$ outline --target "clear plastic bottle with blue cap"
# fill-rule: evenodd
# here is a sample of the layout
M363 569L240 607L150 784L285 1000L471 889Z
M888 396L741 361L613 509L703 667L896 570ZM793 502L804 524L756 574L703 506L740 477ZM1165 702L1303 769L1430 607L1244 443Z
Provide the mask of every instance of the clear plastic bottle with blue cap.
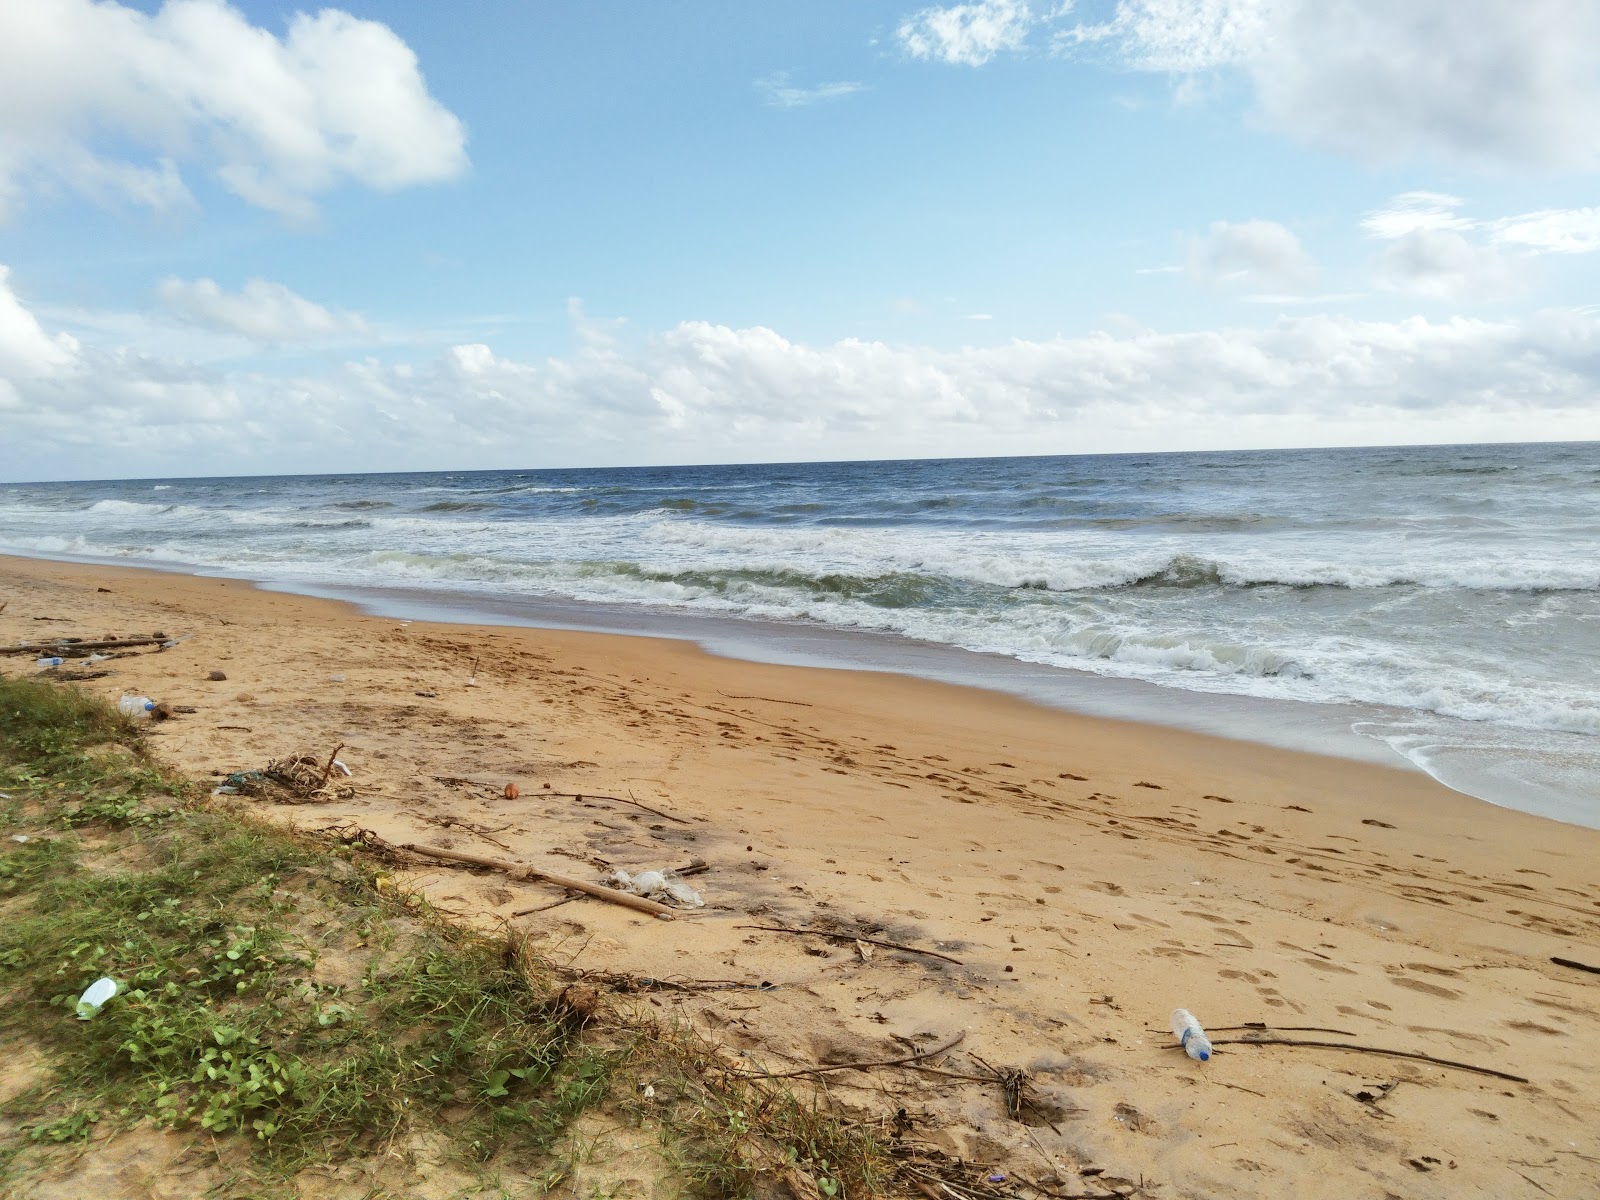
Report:
M1190 1058L1203 1062L1208 1061L1212 1052L1211 1044L1204 1030L1196 1018L1187 1009L1179 1008L1172 1013L1171 1027L1180 1044Z

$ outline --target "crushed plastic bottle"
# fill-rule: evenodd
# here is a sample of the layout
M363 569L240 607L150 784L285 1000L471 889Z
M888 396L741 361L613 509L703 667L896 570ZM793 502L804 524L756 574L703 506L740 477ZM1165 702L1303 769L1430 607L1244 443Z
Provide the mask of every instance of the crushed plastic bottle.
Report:
M1204 1030L1196 1018L1187 1009L1179 1008L1172 1013L1171 1020L1172 1030L1189 1057L1201 1062L1208 1061L1212 1052L1212 1047Z
M102 977L87 988L77 1002L76 1014L79 1020L91 1020L109 1000L117 994L120 986L110 977Z
M148 717L155 708L155 702L148 697L140 696L125 695L118 702L117 707L119 712L130 718L139 718Z

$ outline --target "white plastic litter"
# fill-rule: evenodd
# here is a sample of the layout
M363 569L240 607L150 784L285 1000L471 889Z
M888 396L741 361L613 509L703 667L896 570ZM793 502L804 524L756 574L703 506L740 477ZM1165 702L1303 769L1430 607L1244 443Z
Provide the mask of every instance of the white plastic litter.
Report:
M628 872L616 868L607 880L629 893L661 902L669 901L684 907L703 908L704 902L700 894L680 881L672 870L649 870L630 876Z
M123 715L133 718L140 718L149 716L155 707L155 702L144 696L125 695L118 700L117 708Z
M76 1014L79 1020L88 1020L94 1017L100 1010L119 990L119 985L110 977L102 977L89 986L84 992L77 1003Z
M340 760L336 759L332 759L332 766L339 771L346 777L351 777L352 773L349 767Z

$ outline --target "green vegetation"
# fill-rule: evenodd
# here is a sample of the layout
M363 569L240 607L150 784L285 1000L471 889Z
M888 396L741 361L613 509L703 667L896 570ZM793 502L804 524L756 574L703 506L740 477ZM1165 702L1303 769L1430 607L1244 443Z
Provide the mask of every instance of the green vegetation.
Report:
M303 1195L306 1177L394 1159L393 1147L443 1149L468 1195L536 1195L601 1162L605 1128L655 1132L666 1190L719 1198L750 1195L783 1178L796 1195L862 1196L886 1189L893 1175L887 1151L865 1127L841 1122L816 1097L728 1072L692 1034L616 1018L585 1027L603 996L569 1004L550 968L515 938L484 936L436 918L421 899L399 893L372 857L286 830L210 801L203 790L149 759L135 726L72 688L0 677L0 1194L70 1168L73 1154L102 1152L128 1131L162 1129L211 1156L209 1195ZM75 1019L77 996L101 975L122 988L91 1020ZM601 1135L577 1124L585 1113L595 1116ZM373 1185L371 1196L413 1194Z
M196 802L191 785L157 768L141 754L135 731L104 706L68 689L27 681L0 682L0 1045L38 1051L51 1068L4 1107L14 1134L2 1152L13 1176L35 1160L26 1147L75 1142L140 1123L250 1138L262 1171L286 1179L307 1163L326 1163L367 1150L419 1118L434 1118L468 1160L507 1154L531 1162L551 1150L576 1115L602 1098L628 1047L588 1042L538 966L503 944L433 919L413 900L384 898L371 865L339 859L326 845ZM74 1019L76 997L102 974L123 989L92 1021Z

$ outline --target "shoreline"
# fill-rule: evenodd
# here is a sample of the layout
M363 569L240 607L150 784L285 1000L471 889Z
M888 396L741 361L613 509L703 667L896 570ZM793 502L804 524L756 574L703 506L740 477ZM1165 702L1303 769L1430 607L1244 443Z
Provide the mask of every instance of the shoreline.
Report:
M1407 723L1430 719L1430 713L1368 705L1283 699L1179 687L872 632L587 602L438 588L369 586L261 579L243 573L229 574L190 563L130 562L80 555L19 554L0 550L0 557L208 579L227 579L265 590L351 605L368 616L457 625L577 632L689 642L713 656L752 663L893 674L1005 695L1059 711L1418 772L1463 795L1498 807L1600 830L1600 813L1585 782L1598 768L1589 762L1569 767L1493 741L1465 746L1438 743L1437 736L1408 737Z
M705 860L711 869L694 879L708 907L664 925L592 900L531 912L562 897L548 887L438 868L405 873L436 906L474 924L515 923L543 945L588 970L778 984L769 992L672 994L664 1008L760 1063L887 1057L901 1038L966 1030L973 1053L1027 1070L1060 1110L1051 1126L1019 1126L990 1088L928 1087L917 1095L918 1135L959 1156L1036 1178L1056 1162L1164 1181L1176 1196L1314 1196L1335 1178L1350 1196L1535 1195L1505 1164L1589 1144L1600 1121L1600 1022L1592 978L1550 963L1553 956L1591 962L1600 933L1600 833L1477 801L1414 772L1041 707L1010 696L897 675L748 663L662 639L497 626L439 625L366 616L346 605L224 579L141 569L0 558L0 639L159 629L193 636L172 650L104 663L120 672L85 686L113 698L130 689L199 710L151 729L155 751L197 776L260 768L270 756L342 747L356 795L324 805L262 809L306 828L355 823L395 842L429 842L590 877ZM1227 1047L1203 1066L1171 1053L1164 1017L1181 1004L1213 1028L1252 1022L1349 1030L1356 1041L1496 1067L1531 1079L1518 1086L1357 1053ZM959 965L762 932L748 924L874 930L886 940L939 948ZM1600 1190L1600 1164L1579 1156L1540 1178L1556 1195ZM1353 1095L1394 1079L1406 1083L1377 1111ZM876 1097L842 1081L839 1093L870 1110ZM668 816L658 820L607 797L632 797Z

